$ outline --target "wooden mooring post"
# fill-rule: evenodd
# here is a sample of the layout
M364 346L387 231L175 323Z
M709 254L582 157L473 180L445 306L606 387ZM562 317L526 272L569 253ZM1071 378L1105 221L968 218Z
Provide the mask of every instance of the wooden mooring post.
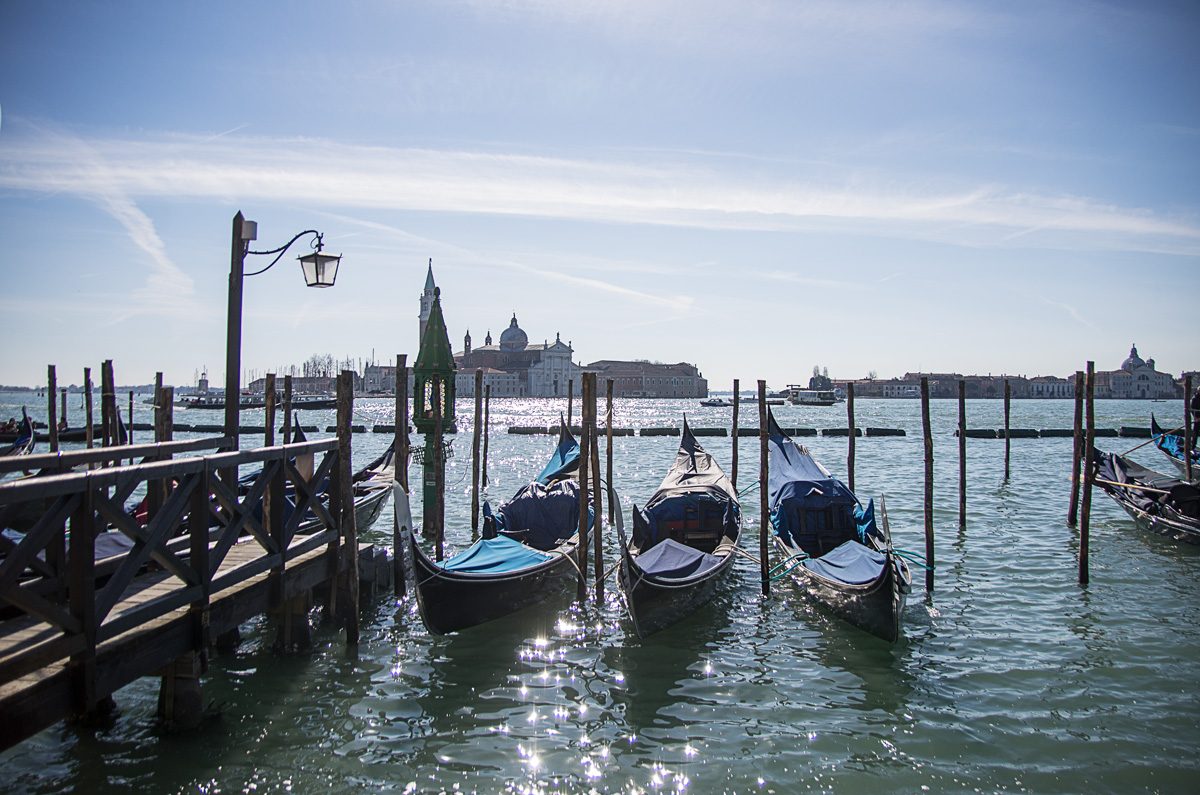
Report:
M590 453L590 446L593 442L585 420L582 424L579 442L580 446L578 477L579 485L578 516L578 530L577 567L578 571L576 600L582 604L587 598L587 572L589 539L588 526ZM586 378L580 388L586 393ZM586 396L583 401L586 405Z
M924 522L926 557L925 585L928 592L932 592L934 588L934 577L935 555L933 511L933 444L931 431L928 377L922 377L920 383L921 405L924 447Z
M593 441L591 445L591 499L593 518L593 541L595 592L595 603L597 607L603 605L604 591L602 541L602 531L604 519L601 507L601 474L600 469L597 422L598 409L597 388L597 376L595 372L583 374L587 396L584 406L589 435Z
M131 446L134 445L134 390L128 391L128 421L126 430L127 438L127 444ZM130 465L136 462L132 459L130 459Z
M608 520L610 525L614 524L616 507L615 502L615 491L612 486L613 456L613 401L614 379L606 379L606 469L605 480L608 485L607 494Z
M344 586L347 596L343 609L345 621L347 645L353 646L359 643L360 635L359 612L359 566L358 539L353 494L352 469L353 371L345 370L339 374L337 386L338 489L340 493L340 529L343 540L341 547L345 567Z
M85 434L86 448L91 449L94 445L94 420L92 398L92 390L91 367L84 367L84 382L85 420L86 424L85 429Z
M769 595L770 585L768 558L768 535L770 527L767 484L768 480L768 413L766 399L766 381L761 379L757 381L758 391L759 437L760 459L759 463L760 525L759 545L761 586L763 596ZM735 429L735 441L737 437Z
M570 428L572 424L573 401L574 395L574 379L568 379L568 399L567 422L568 428Z
M486 488L489 484L487 469L490 429L490 399L491 385L486 385L484 389L484 417L483 446L481 466L481 487Z
M274 447L275 435L276 405L277 401L276 388L276 375L268 372L265 376L264 435L264 447Z
M966 411L966 387L965 380L959 379L958 384L958 437L959 459L959 527L966 527L967 481L967 449L966 432L967 428Z
M1011 397L1011 388L1010 381L1006 378L1004 381L1004 402L1003 406L1004 420L1005 451L1004 456L1004 479L1006 483L1010 478L1010 461L1011 439L1010 417Z
M1076 527L1080 487L1080 470L1083 448L1083 407L1085 391L1085 375L1083 371L1076 371L1074 381L1073 456L1071 478L1071 490L1067 522L1069 526Z
M68 411L68 392L67 388L61 388L60 392L61 394L61 420L69 426Z
M730 480L735 490L737 489L738 471L738 460L739 442L738 427L739 423L740 385L739 379L733 379L733 399L731 427L732 442L731 457L731 471Z
M1186 478L1189 482L1193 482L1193 452L1195 448L1195 440L1194 436L1196 429L1193 424L1192 399L1192 376L1190 374L1184 376L1184 427L1185 431L1184 438L1185 443L1184 448L1185 472Z
M283 444L290 444L292 439L292 392L293 384L291 375L284 375L284 382L283 411Z
M49 447L51 452L57 452L59 448L58 423L56 414L57 408L57 394L56 371L55 365L51 364L47 369L48 391L48 421Z
M393 458L396 478L405 492L409 493L408 474L408 464L409 454L407 368L405 354L398 354L396 358L394 395L394 419ZM396 597L405 597L406 587L403 566L401 527L399 522L393 522L393 592Z
M479 531L480 489L480 456L482 425L483 377L482 368L476 368L474 382L474 406L472 452L471 517L472 538L476 538Z
M854 383L847 383L848 442L847 462L848 484L849 490L853 493L855 489L855 454L856 430L854 408Z
M1079 565L1079 583L1084 586L1089 583L1089 546L1091 499L1095 470L1093 463L1093 454L1095 435L1094 397L1095 377L1093 360L1086 363L1086 431L1082 455L1084 477L1080 510Z

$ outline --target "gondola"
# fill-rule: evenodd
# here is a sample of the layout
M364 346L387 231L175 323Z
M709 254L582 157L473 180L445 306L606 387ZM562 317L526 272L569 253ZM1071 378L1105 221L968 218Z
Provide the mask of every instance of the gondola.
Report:
M23 406L20 428L16 437L9 446L0 450L0 457L29 455L36 445L36 433L32 422Z
M633 508L633 541L627 540L623 527L617 526L621 557L619 575L624 600L638 636L643 638L679 621L710 600L717 586L732 566L741 525L741 511L735 487L711 455L696 441L685 419L678 453L661 484L642 509Z
M1185 442L1183 435L1166 431L1159 426L1152 413L1152 433L1155 445L1186 478L1187 470L1184 454ZM1192 468L1194 477L1200 477L1200 450L1192 449Z
M1166 536L1174 540L1192 544L1200 544L1200 487L1173 476L1155 472L1115 453L1108 453L1093 449L1093 464L1096 468L1095 484L1101 488L1131 516L1139 528Z
M885 514L882 527L876 522L873 499L864 509L854 494L811 456L808 450L783 433L769 413L768 463L769 469L768 497L775 542L785 561L780 566L812 599L849 623L891 643L901 636L902 614L911 585L911 573L906 562L893 551Z
M552 456L537 478L525 486L493 514L489 504L484 504L484 538L440 563L430 558L418 545L407 518L407 498L397 484L395 509L401 534L401 549L406 579L415 590L421 617L429 632L441 635L463 630L512 613L542 601L576 582L579 512L578 443L562 420L559 442Z

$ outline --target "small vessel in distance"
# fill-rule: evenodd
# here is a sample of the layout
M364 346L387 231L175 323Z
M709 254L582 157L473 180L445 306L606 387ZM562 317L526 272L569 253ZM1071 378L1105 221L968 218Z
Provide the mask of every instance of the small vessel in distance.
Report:
M210 393L177 400L175 405L182 408L223 410L225 406L225 400L223 395ZM291 406L293 410L312 410L333 409L337 407L336 398L328 396L315 395L311 396L296 396L292 398ZM266 408L266 400L264 395L244 395L239 397L239 410ZM276 406L282 409L283 404L282 396L277 396Z
M699 405L703 407L731 407L734 403L727 398L713 397L700 401Z
M807 389L797 386L789 385L787 399L791 404L806 406L829 406L839 402L834 390L817 390Z

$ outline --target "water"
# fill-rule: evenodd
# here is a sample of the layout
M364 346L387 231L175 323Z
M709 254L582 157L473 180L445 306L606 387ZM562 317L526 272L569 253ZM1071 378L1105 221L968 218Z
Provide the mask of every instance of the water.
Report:
M157 682L145 679L117 693L119 712L108 725L87 729L61 724L0 755L1 789L16 792L811 792L1193 792L1199 765L1194 752L1200 739L1200 621L1196 616L1200 551L1144 534L1099 490L1093 508L1090 587L1077 585L1077 537L1065 524L1071 439L1013 440L1013 477L1003 483L1003 440L969 440L968 526L957 528L957 403L933 401L938 581L930 598L916 588L905 614L905 639L891 647L829 617L781 582L763 599L756 566L742 558L728 590L694 617L644 642L634 637L611 586L601 609L560 601L448 638L426 634L412 606L381 599L366 609L357 657L348 652L338 631L322 624L312 653L283 657L270 653L272 631L265 619L248 624L237 652L215 656L204 683L212 717L194 733L166 734L154 722ZM923 551L923 464L918 401L859 400L857 425L906 428L908 437L859 439L855 479L861 495L886 495L894 535L900 547ZM503 427L554 423L564 400L498 401L492 405L488 497L501 501L539 470L555 437L507 435ZM614 477L626 508L649 497L674 456L677 438L616 438ZM618 401L616 426L677 425L684 410L695 428L729 423L730 409L699 408L694 401ZM469 544L470 433L459 433L447 475L448 547ZM1171 428L1182 419L1180 403L1098 402L1098 427L1148 426L1151 409ZM1015 401L1012 427L1070 428L1073 406L1070 401ZM782 426L844 426L844 407L776 409ZM836 474L845 470L846 439L817 437L802 440ZM1001 401L969 401L969 427L1002 427ZM757 476L757 439L741 439L739 484L745 489ZM391 422L391 400L364 400L356 405L360 423ZM365 463L391 441L381 434L354 437L355 464ZM745 548L757 553L758 494L745 495ZM361 537L390 545L391 510ZM731 439L704 437L701 442L728 468ZM1131 457L1170 472L1159 452L1147 445ZM1102 439L1100 447L1124 452L1140 440ZM330 425L333 412L314 412L305 424ZM462 401L459 426L469 432L471 401ZM221 422L217 417L190 417L179 411L179 422ZM756 408L743 405L743 424L756 424ZM21 396L0 396L0 416L11 407ZM614 560L615 544L610 534L605 558Z

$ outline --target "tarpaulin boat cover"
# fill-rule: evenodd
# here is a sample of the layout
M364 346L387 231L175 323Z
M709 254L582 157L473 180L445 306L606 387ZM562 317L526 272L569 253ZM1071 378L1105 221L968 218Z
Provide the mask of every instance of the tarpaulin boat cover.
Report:
M484 503L484 517L492 516L497 532L518 540L537 549L548 550L558 546L560 542L570 537L578 530L579 514L579 486L577 480L561 480L546 486L539 482L531 482L525 486L493 516L489 505ZM589 505L589 528L593 521Z
M724 559L700 551L668 538L658 543L645 552L637 556L636 563L644 572L662 578L687 578L719 566Z
M642 510L634 512L634 544L642 549L647 549L669 535L664 526L669 522L686 522L689 518L706 525L709 520L720 521L723 537L737 539L740 509L734 486L712 456L706 452L694 437L685 419L680 446L675 459L661 484Z
M826 578L849 584L863 584L872 582L880 576L886 564L886 556L882 553L871 549L856 541L849 540L819 558L806 559L802 562L803 566L814 573Z
M778 535L787 543L797 544L811 555L819 555L840 545L847 537L847 531L856 535L860 520L855 511L858 501L852 492L840 481L835 478L800 445L783 433L774 420L773 415L769 414L768 453L768 483L771 520ZM874 525L872 508L870 526Z
M1157 446L1162 450L1180 461L1184 460L1185 441L1183 435L1166 432L1159 426L1152 414L1152 430ZM1192 454L1193 462L1200 461L1200 449L1193 449Z
M467 549L444 561L441 565L444 570L466 573L494 574L516 572L541 564L553 558L554 555L536 550L510 538L499 536L495 538L480 540Z
M571 433L564 420L560 417L561 427L559 445L540 474L535 478L536 482L545 485L556 479L564 477L573 473L578 469L579 445Z

